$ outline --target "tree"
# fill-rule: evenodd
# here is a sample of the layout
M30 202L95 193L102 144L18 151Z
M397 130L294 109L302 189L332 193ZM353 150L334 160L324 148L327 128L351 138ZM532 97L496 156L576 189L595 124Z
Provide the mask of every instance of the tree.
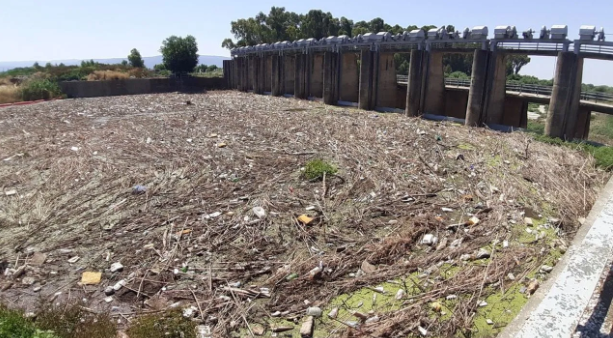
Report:
M184 38L183 37L171 36L163 41L160 51L163 57L163 61L166 68L175 74L180 73L187 73L192 72L198 63L198 49L196 41L194 37L189 35Z
M33 64L33 68L37 70L41 69L42 68L38 62L36 62Z
M208 67L207 70L207 71L212 72L217 70L219 68L215 65L212 65Z
M154 68L154 70L159 72L160 71L166 70L166 68L164 64L162 63L163 64L158 64L154 65L153 70Z
M507 75L516 74L518 74L522 67L528 64L531 60L529 56L525 55L510 55L512 56L508 56L506 63L507 73Z
M129 66L127 65L129 64L127 60L122 60L121 64L125 67L125 66Z
M144 68L144 62L138 50L134 48L134 50L133 48L128 56L128 60L131 66L137 68Z

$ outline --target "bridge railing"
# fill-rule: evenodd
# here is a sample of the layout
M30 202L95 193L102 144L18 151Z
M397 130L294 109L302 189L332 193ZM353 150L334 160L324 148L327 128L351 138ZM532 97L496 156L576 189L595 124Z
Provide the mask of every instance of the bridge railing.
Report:
M510 81L506 83L506 90L512 92L525 93L546 96L551 96L553 87L544 85L527 84ZM613 102L613 94L597 92L581 92L581 100L584 100L594 102ZM444 83L449 86L465 87L470 88L470 79L466 79L446 78ZM397 83L408 83L408 75L397 75Z

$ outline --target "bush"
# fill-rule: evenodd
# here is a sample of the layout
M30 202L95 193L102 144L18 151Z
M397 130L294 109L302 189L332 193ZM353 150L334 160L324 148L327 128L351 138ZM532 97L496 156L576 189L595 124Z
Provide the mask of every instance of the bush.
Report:
M129 74L110 70L105 70L103 71L94 71L90 74L87 77L87 81L113 80L118 80L131 78Z
M308 162L305 166L304 177L309 180L322 179L324 175L328 176L336 174L338 172L337 168L321 159L315 159Z
M59 86L56 82L51 81L47 79L35 79L24 82L20 87L22 100L27 101L38 100L42 99L46 100L63 96L62 95L62 92Z
M105 314L92 314L86 311L77 303L60 306L54 306L47 304L42 304L36 320L36 325L41 329L54 332L58 336L64 338L115 338L117 333L117 328L115 323L111 317Z

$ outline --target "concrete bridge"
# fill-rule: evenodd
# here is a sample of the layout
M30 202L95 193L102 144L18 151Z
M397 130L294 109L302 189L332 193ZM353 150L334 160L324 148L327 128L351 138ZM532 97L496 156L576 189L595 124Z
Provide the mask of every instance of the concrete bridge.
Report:
M545 131L546 135L568 139L588 137L591 110L613 114L613 108L609 104L582 99L581 86L583 63L586 58L613 60L613 43L604 41L604 30L599 31L593 26L582 26L577 40L568 40L568 27L556 24L549 29L543 27L538 35L533 30L525 31L520 38L514 26L496 26L493 39L488 38L488 27L479 26L459 32L450 33L443 27L429 31L417 30L395 35L384 32L376 34L370 33L351 38L344 36L281 42L232 49L233 60L224 61L224 75L230 87L259 94L269 93L276 96L289 95L302 99L322 99L326 104L345 105L357 105L360 109L389 111L401 110L410 116L428 115L463 119L466 125L475 126L487 125L494 128L514 128L525 127L527 123L527 102L549 103L549 108ZM506 57L513 54L557 56L556 72L550 93L520 91L515 93L506 80ZM473 53L472 77L469 86L446 86L443 67L444 53ZM406 85L398 84L393 55L396 53L410 53L410 63Z

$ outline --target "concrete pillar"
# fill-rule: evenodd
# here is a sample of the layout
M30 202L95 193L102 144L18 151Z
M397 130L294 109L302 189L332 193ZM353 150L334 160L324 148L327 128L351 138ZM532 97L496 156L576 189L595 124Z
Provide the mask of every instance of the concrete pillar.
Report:
M280 65L281 57L278 55L271 55L271 66L270 70L271 78L271 94L274 96L281 96L281 84L280 69Z
M583 129L582 125L586 124L582 121L578 120L584 117L580 108L581 92L582 76L583 72L584 58L578 56L575 67L577 69L573 72L574 76L572 80L573 89L570 100L569 110L566 121L566 132L567 138L575 138L584 139ZM577 132L581 133L579 137L575 134ZM588 119L588 130L589 128L589 117ZM587 132L584 136L587 137Z
M405 111L408 116L418 116L420 111L421 94L422 84L422 75L424 51L413 49L411 51L407 87L406 104Z
M338 54L331 52L326 51L323 55L323 100L325 104L333 105L337 103L335 100L334 95L336 83L336 63L337 65L336 58Z
M246 81L246 58L242 57L238 57L240 58L237 58L238 64L238 76L237 74L238 80L238 90L243 91L247 91L246 86L247 88Z
M229 60L223 60L222 62L222 66L224 82L224 87L227 88L229 87L229 72L230 74L229 65Z
M397 86L396 71L394 61L394 53L379 53L378 67L378 71L376 79L376 100L375 107L397 108L397 101L396 97L398 84Z
M360 64L359 87L359 96L358 107L364 110L368 110L372 109L372 101L371 101L373 89L373 59L375 58L374 53L368 49L363 49L361 52Z
M294 95L295 83L295 55L283 55L284 63L283 61L284 89L284 94Z
M443 53L438 51L430 51L428 57L428 62L426 80L425 78L426 83L425 100L423 108L423 112L426 113L440 115L444 115L445 109L445 84L443 64Z
M484 109L487 78L487 70L489 55L490 52L486 50L481 50L477 49L474 53L470 86L465 121L465 125L470 126L477 126L479 125L484 113Z
M264 92L266 75L265 77L265 62L266 60L264 56L258 56L256 59L255 63L256 67L256 79L255 83L257 84L257 88L254 88L254 92L257 94L263 94Z
M233 60L232 67L232 89L238 89L238 59L240 58L236 58Z
M545 127L545 135L551 137L566 138L566 124L568 117L574 85L573 81L576 76L577 55L572 52L559 52L556 66L556 70L548 114Z
M266 55L263 60L262 75L264 83L263 84L263 92L267 93L271 93L272 91L272 74L271 76L272 68L272 56L270 55Z
M305 55L301 54L297 54L294 59L294 98L305 99L305 88L304 86L305 80L304 76L305 72Z
M312 55L312 65L310 75L310 91L309 96L319 98L323 98L323 93L324 71L324 54L318 53Z
M590 123L591 119L591 111L589 108L581 107L580 106L577 116L574 133L574 138L579 139L587 140L589 136Z
M485 124L502 124L504 112L506 93L506 58L504 54L500 53L495 53L490 56L488 71L488 75L486 95L486 101Z
M359 98L359 79L358 56L355 52L347 52L341 54L340 81L339 96L339 100L350 102L358 102Z

